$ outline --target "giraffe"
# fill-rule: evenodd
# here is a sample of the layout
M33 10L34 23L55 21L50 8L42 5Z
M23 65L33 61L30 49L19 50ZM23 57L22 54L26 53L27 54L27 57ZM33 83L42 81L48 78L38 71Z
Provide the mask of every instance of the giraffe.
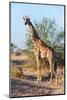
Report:
M56 80L55 84L56 82L57 84L57 67L54 65L56 65L55 62L56 54L54 50L52 49L54 48L52 48L42 41L40 37L38 35L33 25L30 20L29 16L24 16L23 18L25 22L25 25L28 25L28 30L30 34L30 35L33 45L34 48L33 49L36 59L37 63L37 83L41 83L41 58L45 58L46 57L49 63L50 67L50 79L49 83L51 83L52 79L52 73L54 72Z

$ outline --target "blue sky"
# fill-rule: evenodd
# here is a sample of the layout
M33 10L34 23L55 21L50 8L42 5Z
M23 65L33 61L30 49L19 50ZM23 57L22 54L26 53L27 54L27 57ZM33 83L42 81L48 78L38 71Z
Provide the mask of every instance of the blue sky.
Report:
M44 17L46 17L50 19L55 19L55 21L58 26L63 28L64 30L64 6L60 6L50 5L40 5L30 4L16 3L11 3L11 42L15 44L20 48L24 48L22 49L26 48L26 44L25 46L26 40L27 26L24 25L23 16L28 15L31 19L31 20L34 25L34 19L36 21L40 20Z

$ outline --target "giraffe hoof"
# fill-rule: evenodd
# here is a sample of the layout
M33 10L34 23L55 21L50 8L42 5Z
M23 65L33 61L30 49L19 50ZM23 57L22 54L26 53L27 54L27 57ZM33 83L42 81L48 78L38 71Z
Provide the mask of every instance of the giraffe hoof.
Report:
M39 80L37 80L37 83L39 83Z
M52 80L51 81L50 79L49 84L51 84Z
M41 82L41 80L37 80L37 84L40 84Z
M55 81L55 85L57 85L57 81Z

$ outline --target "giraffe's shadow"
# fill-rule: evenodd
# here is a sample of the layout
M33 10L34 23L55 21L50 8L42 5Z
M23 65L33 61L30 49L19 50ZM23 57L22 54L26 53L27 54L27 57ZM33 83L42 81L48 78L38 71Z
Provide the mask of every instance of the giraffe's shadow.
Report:
M32 75L24 75L24 79L32 81L35 81L36 79L36 77Z
M51 76L50 72L47 76L43 76L42 79L42 81L49 81ZM55 78L54 72L52 75L52 78Z
M38 78L36 76L30 75L24 75L24 79L32 81L34 81ZM47 76L43 76L42 79L42 81L49 81L50 79L50 72ZM53 74L52 78L55 78L55 75Z
M12 60L12 62L11 60L12 64L19 65L24 65L29 62L25 60L19 60L21 61L17 60Z

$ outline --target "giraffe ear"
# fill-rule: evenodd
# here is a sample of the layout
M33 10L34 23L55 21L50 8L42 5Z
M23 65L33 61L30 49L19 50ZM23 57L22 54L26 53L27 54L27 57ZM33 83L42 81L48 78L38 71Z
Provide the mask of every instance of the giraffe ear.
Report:
M25 20L25 17L22 18Z
M30 18L29 19L30 21Z

